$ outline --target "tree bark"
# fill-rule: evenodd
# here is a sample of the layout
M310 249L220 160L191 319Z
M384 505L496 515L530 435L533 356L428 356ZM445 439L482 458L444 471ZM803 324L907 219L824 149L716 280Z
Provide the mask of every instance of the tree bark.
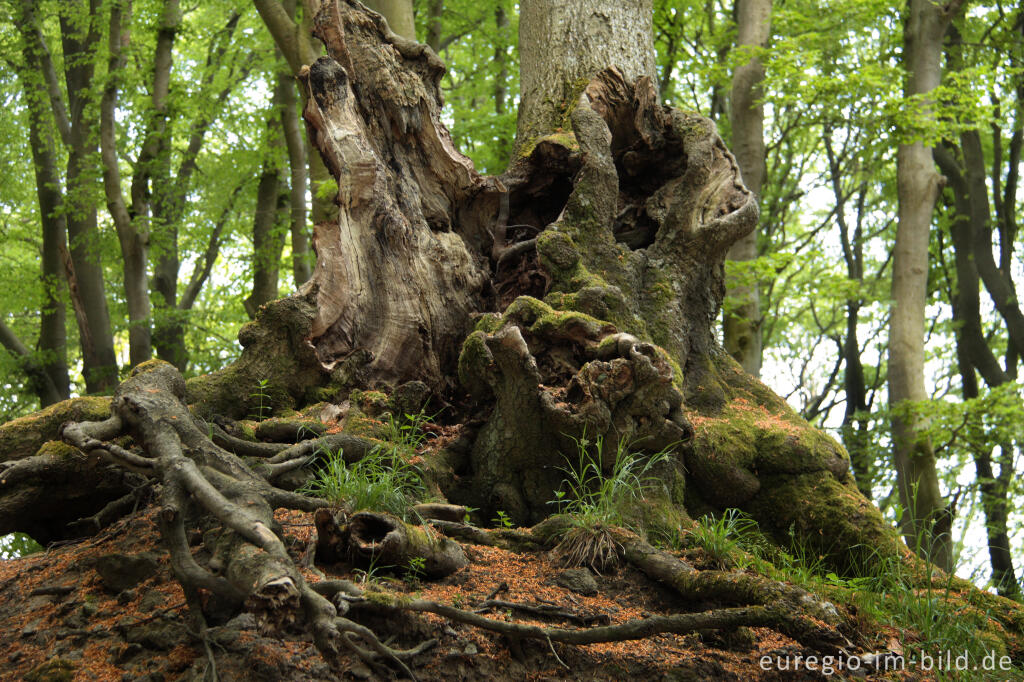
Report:
M277 124L281 119L287 96L284 91L292 84L279 80L275 89L266 128L267 139L267 149L258 186L253 223L253 286L251 294L243 303L250 318L255 318L257 309L262 305L278 297L279 268L285 233L281 226L282 208L282 175L279 163L284 144Z
M382 15L387 21L390 28L398 35L415 42L416 36L412 0L368 0L365 4L370 9Z
M280 122L288 154L290 175L289 182L290 226L293 280L296 290L311 278L313 257L309 242L306 194L308 182L306 147L299 118L298 105L295 91L296 81L287 71L278 74L282 100Z
M516 150L527 148L540 135L559 129L570 130L568 115L591 77L601 69L614 66L631 82L645 76L657 84L652 34L652 5L650 0L595 0L577 3L567 3L556 0L524 0L520 6L519 40L521 77L519 86L521 91L516 140Z
M979 269L986 268L990 271L995 268L991 245L992 218L985 175L985 162L978 131L966 131L960 134L960 151L948 140L933 151L933 156L952 190L954 219L950 227L954 250L956 287L951 298L955 328L956 348L964 400L977 399L980 394L975 369L991 389L1012 381L991 349L983 328L979 292L981 283ZM1021 594L1014 567L1007 523L1010 508L1009 485L1015 470L1012 446L1004 442L997 446L984 442L989 439L980 430L975 419L969 419L967 442L973 456L985 522L993 584L1001 595L1019 600ZM962 69L962 37L953 27L947 49L951 68ZM1013 291L1013 284L1008 272L999 271L994 277L1010 282L1001 292ZM1001 451L999 475L995 475L993 453L996 447ZM1008 349L1016 347L1011 321L1004 316L1010 335ZM999 183L992 186L996 207L999 205ZM1011 307L1020 315L1017 304L1004 302L1001 313ZM994 162L999 163L998 142L994 147ZM1014 184L1012 167L1008 182Z
M771 0L736 0L737 28L737 48L751 50L749 60L737 68L732 78L731 111L732 148L742 173L744 184L760 200L766 171L764 136L763 132L764 106L759 100L763 95L761 86L765 73L757 51L766 47L770 38L772 4ZM761 372L762 342L759 282L748 283L733 282L727 284L727 295L739 302L724 318L724 347L746 371L757 377ZM758 230L741 238L730 250L728 259L741 263L748 263L759 257Z
M104 283L95 205L93 201L95 187L91 167L96 145L88 96L94 74L95 49L100 37L99 20L101 15L98 0L78 3L60 16L69 127L65 202L70 258L82 313L79 321L86 390L90 392L108 391L116 386L118 373ZM81 17L88 17L86 24L81 26ZM70 12L78 16L74 21L70 17Z
M851 457L852 468L860 491L868 500L873 497L874 457L869 441L870 435L866 417L868 410L866 384L858 336L859 314L863 301L860 297L846 300L846 335L842 342L840 350L845 366L844 375L845 410L842 425L843 440ZM862 226L867 188L863 185L858 193L856 221L852 232L847 217L847 194L842 185L844 170L833 146L831 125L825 125L823 135L829 167L829 173L836 205L835 215L849 280L864 283L863 233Z
M131 19L131 2L113 4L110 10L108 82L103 94L100 107L100 140L104 187L108 208L117 232L122 254L124 274L124 288L129 320L129 351L130 365L135 366L149 359L152 354L148 266L148 235L139 231L128 209L121 187L121 177L117 152L115 110L117 102L120 76L128 60L122 49L129 43L128 29Z
M300 17L294 0L253 0L256 8L288 64L293 76L298 77L303 67L312 64L323 51L312 35L312 20L306 9L302 9ZM330 180L330 175L315 147L307 136L305 154L308 161L308 176L312 200L311 217L314 225L327 221L334 212L333 197L326 196L319 190L324 183ZM305 107L309 94L307 88L300 88L302 107Z
M889 398L893 413L893 452L900 498L904 513L901 523L909 545L937 565L949 571L952 563L951 520L939 487L934 452L924 429L923 419L915 413L914 402L927 400L924 378L924 335L930 227L940 181L930 151L920 140L900 145L897 156L898 225L893 257L892 310L889 347ZM964 3L954 0L942 5L926 0L912 0L904 33L904 58L908 73L905 94L909 97L926 95L939 85L941 77L942 40L953 17Z
M442 40L442 20L444 9L444 0L429 0L427 11L428 18L427 25L426 44L433 49L435 53L440 53Z
M151 99L152 109L146 138L139 156L139 165L145 169L141 184L144 193L151 182L153 220L150 231L152 242L153 268L152 287L155 293L155 314L153 340L159 358L172 363L183 372L187 364L187 351L184 344L184 324L177 312L177 294L179 263L177 222L172 215L176 204L175 183L171 181L170 144L168 129L168 101L174 42L181 26L182 16L179 0L165 0L162 7L154 56L154 70Z
M29 119L29 145L32 153L42 235L41 278L43 289L43 306L41 311L38 346L41 356L38 360L53 387L52 393L45 387L46 395L38 392L41 408L70 396L70 383L67 364L66 331L66 306L64 272L61 253L67 251L66 218L60 209L63 205L62 184L57 168L56 152L50 131L52 127L46 112L46 74L54 74L51 64L36 51L43 46L41 36L37 44L28 43L25 48L26 70L18 74L26 93L35 90L34 94L26 97ZM22 26L38 30L30 16L21 15Z

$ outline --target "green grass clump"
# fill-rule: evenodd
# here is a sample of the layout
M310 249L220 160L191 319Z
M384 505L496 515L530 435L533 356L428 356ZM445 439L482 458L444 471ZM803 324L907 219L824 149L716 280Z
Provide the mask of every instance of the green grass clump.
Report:
M569 565L587 565L596 570L603 570L618 561L619 547L613 533L613 527L623 527L642 534L642 528L632 522L628 511L636 502L644 497L644 491L659 483L652 473L653 467L669 458L669 447L650 456L632 452L625 438L618 441L613 465L610 472L605 473L602 466L604 447L603 437L598 436L593 444L584 435L580 439L572 438L577 447L574 460L566 456L567 466L558 468L566 476L552 503L560 506L560 511L568 516L571 524L554 550Z
M707 515L701 518L693 529L688 532L688 539L694 545L702 549L708 559L722 569L733 567L743 562L744 553L751 550L754 555L758 554L755 548L750 546L753 542L752 538L760 536L757 522L739 510L730 508L725 510L721 516Z
M426 440L420 427L428 419L421 414L407 416L403 421L390 416L382 428L385 441L371 450L365 457L353 463L345 463L342 450L324 453L324 463L314 479L301 488L302 493L328 500L333 504L346 506L352 511L368 510L388 512L408 521L409 508L424 498L426 490L421 470L415 463L417 449Z

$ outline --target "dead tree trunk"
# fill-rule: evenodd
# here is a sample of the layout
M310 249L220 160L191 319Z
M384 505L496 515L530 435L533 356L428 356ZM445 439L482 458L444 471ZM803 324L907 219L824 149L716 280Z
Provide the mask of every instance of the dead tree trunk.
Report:
M317 303L309 340L334 383L353 386L392 385L419 378L451 400L465 387L485 421L468 456L456 463L461 482L446 491L453 500L529 522L545 517L563 476L557 468L584 433L612 444L624 439L649 452L686 440L664 475L665 489L660 508L637 511L671 528L690 512L742 507L756 514L766 528L784 535L792 525L846 566L850 546L896 546L877 511L856 491L846 454L836 442L813 430L763 385L742 373L719 346L712 330L724 294L723 261L728 247L755 227L757 205L710 120L660 106L643 57L630 60L631 76L616 68L541 59L534 67L558 72L535 76L537 84L584 80L574 91L556 88L559 98L572 94L561 110L538 112L525 85L519 125L530 129L511 169L499 178L481 178L455 149L439 119L440 64L430 50L386 31L383 23L347 2L328 3L315 22L329 55L310 66L304 77L311 96L305 113L311 137L337 180L339 218L317 228L318 269L304 293ZM568 40L596 14L570 11L561 25ZM616 31L609 58L636 30ZM381 50L371 37L377 34L393 49ZM530 33L529 7L524 5L524 32ZM613 14L635 29L625 10Z

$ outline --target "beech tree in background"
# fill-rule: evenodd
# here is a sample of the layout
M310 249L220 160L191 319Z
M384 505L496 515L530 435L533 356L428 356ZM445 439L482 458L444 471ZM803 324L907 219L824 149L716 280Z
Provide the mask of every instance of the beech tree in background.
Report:
M908 545L948 571L952 567L951 509L947 509L939 485L934 452L914 403L927 400L924 375L925 314L931 229L940 180L930 149L919 135L900 144L897 157L898 173L899 219L893 253L892 313L889 340L889 400L892 408L893 454L901 503L904 511L901 521ZM934 103L927 97L942 81L943 39L953 19L962 10L962 0L937 3L932 0L911 0L906 17L903 60L907 71L905 94L909 105L919 107L918 115L926 122L935 117Z
M736 45L742 53L750 50L748 60L737 68L733 74L730 101L731 145L740 167L745 186L760 199L766 171L765 159L763 90L764 68L758 52L767 46L771 32L772 0L737 0L735 8L737 31ZM727 295L734 299L732 308L724 317L724 347L746 371L759 377L762 360L762 339L759 282L748 274L745 282L733 281L727 283ZM759 231L755 230L742 238L730 250L728 260L747 264L759 256Z
M1024 315L1018 302L1013 275L1013 253L1018 227L1016 223L1016 200L1024 135L1020 122L1022 110L1018 104L1008 127L991 123L991 144L987 152L978 127L963 129L956 140L947 138L933 150L934 158L949 184L944 197L952 210L951 236L954 254L953 268L943 268L955 283L949 299L955 323L956 355L965 401L982 402L978 374L990 389L1010 388L1016 379L1018 359L1024 356ZM972 420L971 436L968 441L974 463L985 521L988 552L995 585L1001 595L1019 599L1022 592L1015 571L1008 522L1013 505L1009 495L1016 468L1014 459L1020 448L1009 435L998 435ZM1024 56L1024 9L1017 12L979 37L976 44L987 38L1014 65L1020 65ZM980 285L988 292L1006 330L1004 361L1001 365L987 337L981 312ZM945 51L953 75L971 79L961 28L954 25ZM1024 78L1020 72L1010 75L1009 89L1016 90L1018 101L1024 93ZM993 256L993 236L998 234L999 250L998 263Z
M96 178L91 160L97 149L92 116L95 110L89 92L95 73L96 57L102 34L102 16L99 0L76 0L61 4L59 16L65 87L62 91L35 0L16 4L25 57L25 70L22 74L22 83L28 99L37 107L46 101L52 114L52 126L41 132L41 145L54 130L64 146L67 162L63 184L55 167L37 171L37 181L55 184L39 189L41 210L63 214L67 232L68 251L62 255L65 276L69 284L70 298L78 325L86 387L89 392L108 390L116 385L118 374L104 280L97 223ZM38 163L46 164L56 159L49 151L40 149L34 156ZM59 200L53 193L56 186L65 188ZM39 124L44 120L39 110L33 116ZM58 246L63 240L58 236L55 242Z

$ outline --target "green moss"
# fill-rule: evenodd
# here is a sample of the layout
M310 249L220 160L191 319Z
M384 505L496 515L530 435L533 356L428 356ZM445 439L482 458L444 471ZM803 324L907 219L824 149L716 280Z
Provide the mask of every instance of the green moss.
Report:
M877 507L861 495L852 481L843 484L827 470L797 475L783 474L764 477L761 491L750 505L750 510L765 530L773 535L780 544L787 544L791 530L796 540L818 555L825 557L840 573L854 575L886 558L894 558L900 556L900 541L896 532L882 517Z
M75 459L81 460L86 458L84 453L78 449L68 444L61 441L52 440L45 443L41 446L36 454L40 456L51 456L60 459L68 460Z
M565 96L561 104L560 127L564 129L570 129L572 125L571 116L579 104L579 98L590 82L590 78L582 77L569 83L564 86Z
M397 594L372 590L363 591L363 597L370 603L393 608L400 608L409 604L412 602L412 597L404 594Z
M646 498L637 501L629 510L625 520L631 528L641 530L641 535L653 540L666 540L678 536L681 529L688 528L694 523L683 507L675 505L670 498L648 494Z
M367 415L357 406L354 403L345 416L343 424L343 431L356 435L374 438L378 433L381 424L379 420L373 418Z
M257 440L256 429L256 422L250 420L238 421L241 432L240 437L246 440L255 441Z
M488 390L486 384L481 382L480 378L485 372L487 367L493 362L493 358L486 344L487 333L478 329L470 334L464 342L460 354L458 362L458 373L461 384L474 395L482 395Z
M503 319L501 314L497 313L489 313L481 316L476 322L474 327L474 331L480 331L486 333L493 333L499 329Z
M59 402L35 413L10 421L0 427L0 462L32 456L45 443L55 438L61 424L68 421L100 421L109 417L111 398L106 396L86 396Z
M580 262L580 252L572 238L562 232L553 230L546 230L537 237L537 250L546 268L550 271L567 271L573 268Z
M356 390L349 393L349 398L351 405L367 415L373 417L378 417L388 410L389 406L389 396L384 392L372 390Z
M553 133L547 135L537 136L528 136L520 146L517 153L517 158L529 158L536 150L539 145L545 142L563 147L573 152L579 152L579 144L574 133L564 130L567 126L564 125Z
M76 666L73 662L59 658L55 658L38 666L25 674L24 680L27 682L71 682L75 676Z

